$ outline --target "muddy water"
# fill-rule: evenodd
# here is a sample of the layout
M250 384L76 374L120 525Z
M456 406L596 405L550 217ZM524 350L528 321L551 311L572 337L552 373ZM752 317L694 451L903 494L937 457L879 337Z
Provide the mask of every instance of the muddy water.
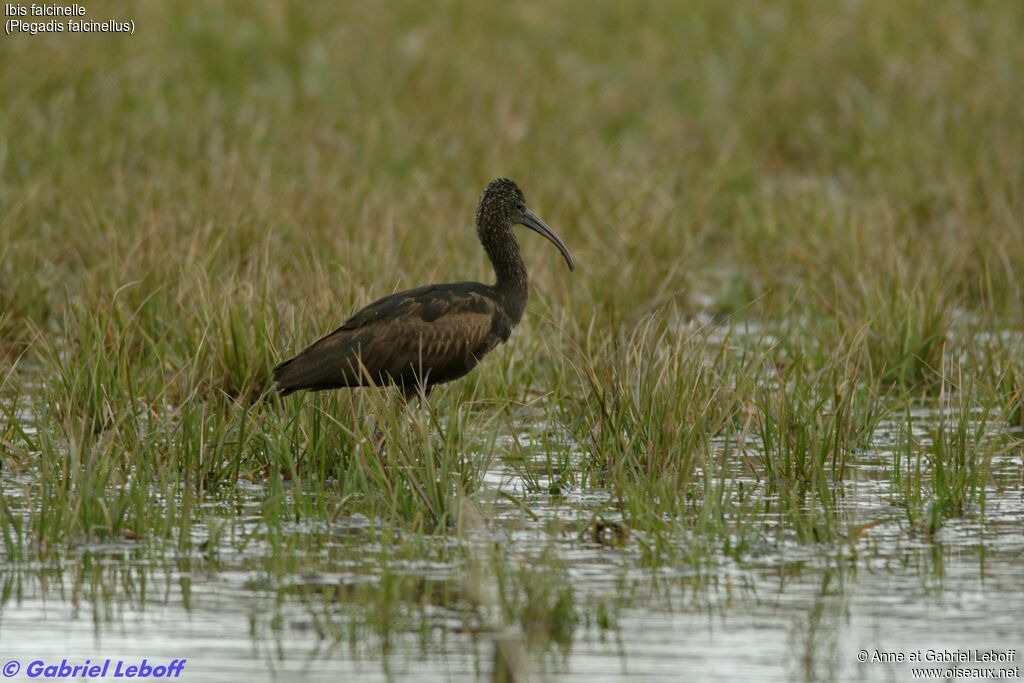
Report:
M480 551L501 543L515 565L548 552L564 566L581 619L566 640L534 653L529 665L539 678L557 680L728 680L913 681L911 667L968 669L987 667L1020 671L1024 650L1024 511L1019 452L996 455L984 510L947 522L934 536L911 529L894 503L886 468L891 459L891 425L882 425L874 452L861 454L845 485L841 512L850 523L866 525L855 543L801 544L784 533L774 534L737 560L713 556L699 572L683 563L648 568L635 541L608 548L580 535L578 522L607 500L606 492L531 493L511 468L491 471L486 485L521 494L533 515L497 497L493 524L470 540ZM217 527L217 545L187 557L156 561L131 542L86 546L57 566L0 565L0 666L16 660L22 670L9 680L28 680L26 669L32 661L84 663L109 659L156 665L187 659L181 680L413 680L488 679L493 668L495 640L513 634L468 605L462 555L451 552L451 540L418 539L416 550L382 544L378 527L364 518L289 528L289 533L327 535L316 572L268 573L275 551L260 528L261 489L246 489L229 503L204 507L192 533L201 542ZM992 652L1013 660L995 663L927 661L964 651ZM384 563L398 595L383 618L374 597L381 590ZM3 479L9 505L30 505L19 497L25 481ZM613 605L607 624L591 617L600 603ZM782 521L765 515L764 529L784 529ZM915 655L921 663L881 661Z

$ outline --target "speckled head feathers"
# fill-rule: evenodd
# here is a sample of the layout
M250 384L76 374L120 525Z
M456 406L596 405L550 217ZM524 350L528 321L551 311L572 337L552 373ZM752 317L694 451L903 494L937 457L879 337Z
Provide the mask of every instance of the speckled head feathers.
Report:
M506 228L518 222L526 209L525 197L514 181L501 177L489 182L480 197L476 212L476 220L478 228Z
M521 279L525 287L525 270L521 263L518 246L510 230L513 225L520 224L541 235L557 247L565 259L570 271L575 268L573 260L561 239L535 214L527 208L523 193L511 179L498 178L489 182L480 198L476 212L477 231L481 241L498 271L503 263L516 264L516 272L521 271Z

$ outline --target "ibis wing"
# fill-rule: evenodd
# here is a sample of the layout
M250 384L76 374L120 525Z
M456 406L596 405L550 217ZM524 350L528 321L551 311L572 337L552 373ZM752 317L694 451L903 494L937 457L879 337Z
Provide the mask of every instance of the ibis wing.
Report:
M486 286L473 283L460 283L453 285L430 286L396 294L373 303L355 314L338 329L313 344L294 358L275 369L275 377L282 392L287 393L300 389L321 389L393 382L409 386L423 378L432 385L457 378L471 370L482 356L508 337L512 326Z
M494 320L492 315L463 310L453 306L443 315L431 321L413 317L404 318L383 326L373 325L373 333L360 349L360 359L367 372L376 379L411 385L423 380L430 384L442 383L460 377L470 371L484 355L502 340L493 332Z
M378 300L362 308L346 320L333 334L346 329L351 330L382 321L400 319L414 314L424 302L429 301L435 290L442 289L446 286L430 285L396 293Z

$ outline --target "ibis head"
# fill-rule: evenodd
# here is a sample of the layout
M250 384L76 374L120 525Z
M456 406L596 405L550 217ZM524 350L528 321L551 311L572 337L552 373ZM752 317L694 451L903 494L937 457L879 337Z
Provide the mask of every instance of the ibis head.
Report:
M565 244L550 227L527 207L524 195L515 182L506 178L498 178L488 183L481 196L477 206L476 219L478 234L482 243L487 247L511 240L511 228L515 225L522 225L541 235L554 244L564 258L570 270L574 270L574 262Z

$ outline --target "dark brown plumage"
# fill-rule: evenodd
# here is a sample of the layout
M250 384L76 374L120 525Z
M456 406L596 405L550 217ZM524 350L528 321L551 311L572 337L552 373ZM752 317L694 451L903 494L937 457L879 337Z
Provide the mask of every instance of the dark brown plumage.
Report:
M299 390L317 390L396 383L408 398L421 388L425 394L435 385L456 379L471 371L485 354L507 339L523 313L528 295L527 274L512 227L520 223L549 239L561 251L571 271L575 267L567 249L555 233L526 207L523 194L513 181L501 177L489 183L480 198L476 213L477 233L495 271L495 285L467 282L425 286L397 293L374 302L349 318L342 326L274 369L274 378L283 396Z

